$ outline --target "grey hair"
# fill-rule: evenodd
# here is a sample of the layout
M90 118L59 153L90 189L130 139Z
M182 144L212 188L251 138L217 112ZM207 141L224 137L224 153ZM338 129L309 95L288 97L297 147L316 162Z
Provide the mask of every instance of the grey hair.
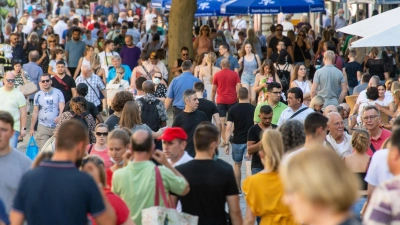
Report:
M368 105L364 107L363 113L369 110L375 110L377 112L378 116L380 116L380 112L378 108L374 105Z
M282 136L282 139L284 147L284 153L291 151L303 146L305 142L305 130L303 125L300 121L296 120L288 120L279 127L278 129Z
M184 101L185 101L193 95L196 94L196 91L192 89L189 89L185 91L183 95Z
M380 80L379 76L375 75L371 77L372 80L373 78L376 82L378 86L380 82Z
M32 50L34 51L29 52L29 60L32 62L37 62L37 61L39 58L39 54L37 50Z
M114 55L113 57L112 55L112 60L117 60L121 61L121 57L118 55Z
M185 60L182 64L182 71L189 71L192 66L192 62L189 60Z

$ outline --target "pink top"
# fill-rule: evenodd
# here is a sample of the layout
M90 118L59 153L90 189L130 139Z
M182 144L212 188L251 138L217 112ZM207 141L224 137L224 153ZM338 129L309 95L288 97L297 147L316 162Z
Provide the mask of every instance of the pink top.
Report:
M197 51L197 55L199 55L205 52L209 52L210 48L212 45L211 39L208 37L199 36L198 38L199 38L198 46Z
M382 131L380 137L376 140L372 139L372 138L370 139L371 143L377 152L379 149L380 151L382 144L391 136L392 132L385 129L382 128ZM367 154L371 156L373 155L373 152L370 147L367 152Z
M91 145L88 145L86 149L90 156L91 155L96 155L102 158L104 162L105 168L106 169L110 168L113 164L110 160L110 156L108 154L108 148L105 149L101 151L99 151L95 149L95 145L93 143L93 146L89 154L89 150Z

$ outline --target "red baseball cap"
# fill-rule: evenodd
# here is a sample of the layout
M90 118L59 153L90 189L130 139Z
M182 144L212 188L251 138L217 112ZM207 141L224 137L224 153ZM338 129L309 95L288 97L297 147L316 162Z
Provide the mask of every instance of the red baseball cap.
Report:
M171 141L175 139L176 138L187 141L187 135L185 131L182 128L178 127L176 127L166 128L163 134L159 139L160 140Z

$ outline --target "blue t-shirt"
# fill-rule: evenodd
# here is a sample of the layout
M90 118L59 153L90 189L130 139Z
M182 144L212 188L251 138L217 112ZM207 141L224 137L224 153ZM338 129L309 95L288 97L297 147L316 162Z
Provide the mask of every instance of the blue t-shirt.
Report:
M11 224L10 223L8 216L6 212L5 206L1 199L0 200L0 222L2 222L6 224L7 225Z
M61 102L65 102L63 94L61 91L55 88L52 88L52 90L48 92L40 91L35 94L34 101L34 106L38 106L39 108L38 119L38 123L46 127L50 128L54 128L56 127L55 118L60 114L59 107L59 103Z
M29 171L22 177L14 202L13 209L23 214L28 224L53 225L88 225L87 213L90 213L94 217L101 215L106 209L98 187L92 177L86 173L80 172L72 162L52 161L43 161L39 167Z
M230 55L228 58L228 59L230 63L230 69L234 71L235 67L237 69L241 68L240 67L238 63L238 60L234 57ZM221 64L222 59L226 58L222 56L220 57L216 60L215 66L221 68L220 64Z
M195 82L201 82L201 80L193 75L191 72L184 72L179 76L177 77L172 80L168 90L167 93L167 97L173 99L173 101L172 105L177 108L184 109L185 103L184 105L183 94L184 92L189 89L193 89L193 86Z
M70 67L77 67L80 59L83 55L85 51L86 47L86 43L82 41L78 41L70 40L66 43L65 50L65 52L68 52L68 57L67 62Z
M131 70L129 66L127 65L125 65L121 64L121 65L125 70L125 72L123 80L125 80L129 82L130 85L130 80L132 71ZM114 67L113 67L109 70L108 75L106 82L107 80L107 83L116 77L116 71Z

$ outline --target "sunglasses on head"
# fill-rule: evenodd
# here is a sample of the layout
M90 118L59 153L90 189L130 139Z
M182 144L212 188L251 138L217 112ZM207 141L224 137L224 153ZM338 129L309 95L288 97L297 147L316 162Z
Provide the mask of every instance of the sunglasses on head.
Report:
M50 79L46 79L48 80L41 80L41 83L46 83L50 82Z
M95 132L96 136L108 136L108 132L96 132L96 134Z

